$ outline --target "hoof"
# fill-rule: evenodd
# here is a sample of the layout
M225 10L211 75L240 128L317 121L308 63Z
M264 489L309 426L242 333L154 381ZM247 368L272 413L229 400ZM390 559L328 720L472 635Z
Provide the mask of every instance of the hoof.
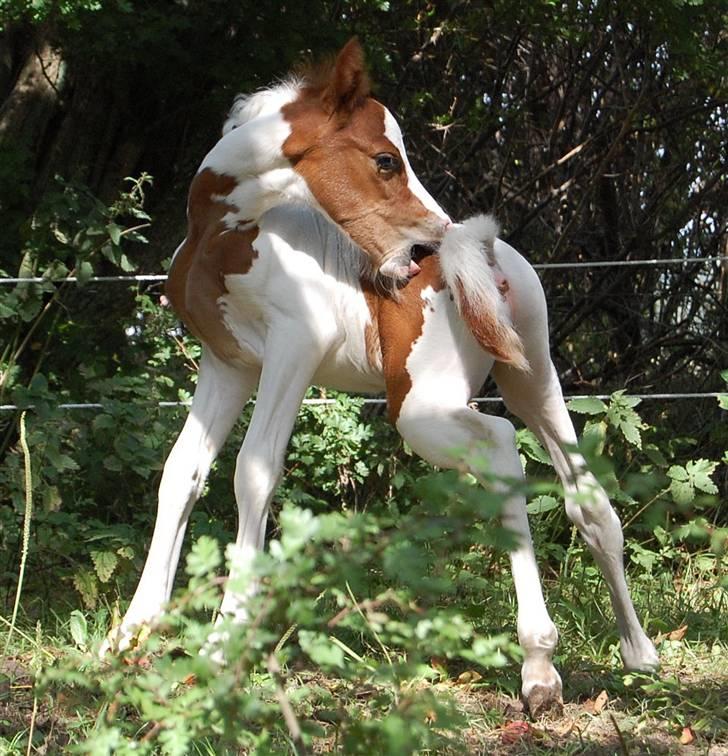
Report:
M145 623L132 629L125 628L121 626L113 628L109 631L98 652L98 656L102 659L110 655L120 653L137 648L148 638L152 631L151 625Z
M525 704L531 718L537 719L545 715L552 717L561 717L563 714L563 702L560 686L556 688L539 685L534 685L524 699Z
M651 641L645 637L636 647L625 644L621 645L621 654L625 671L630 672L655 673L659 671L660 667L659 655Z

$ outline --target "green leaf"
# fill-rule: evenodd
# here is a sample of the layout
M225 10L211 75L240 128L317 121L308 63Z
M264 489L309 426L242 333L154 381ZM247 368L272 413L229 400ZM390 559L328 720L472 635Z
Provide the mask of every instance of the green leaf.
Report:
M323 634L312 631L301 629L298 634L299 642L301 648L311 659L315 663L325 668L337 667L344 668L344 654L342 649Z
M46 448L46 457L56 471L60 472L72 470L78 470L79 466L76 461L66 454L62 453L54 445L48 445Z
M690 480L690 476L686 468L678 465L673 465L668 469L667 474L671 480L670 489L671 494L675 502L681 505L686 505L692 502L695 496L694 486Z
M521 451L532 460L550 466L552 462L548 454L534 434L528 429L522 429L517 431L516 436L516 442L519 449Z
M195 577L203 577L211 573L221 564L222 560L219 544L215 538L203 535L194 544L187 558L186 565L186 571L188 575Z
M670 490L675 501L679 504L688 504L695 499L696 489L705 493L714 495L718 493L718 489L713 481L711 476L717 467L717 463L702 458L694 461L689 461L685 466L673 465L668 469L667 474L671 481Z
M683 482L676 480L672 480L670 487L670 491L673 498L676 503L682 505L686 505L694 501L695 493L693 486L688 482Z
M644 448L645 453L655 466L667 468L668 464L667 460L661 450L655 444L647 444Z
M542 514L557 508L560 507L560 502L554 497L546 495L542 495L537 497L527 505L527 512L530 514Z
M618 426L626 440L634 446L641 448L642 444L641 436L639 428L640 426L635 423L626 420L621 422L620 422Z
M115 246L119 245L121 240L122 230L119 226L114 223L109 223L107 226L107 232L112 242Z
M567 405L568 409L579 414L585 414L594 415L607 412L608 406L601 400L595 397L578 397L569 401Z
M102 583L107 583L111 577L118 563L118 557L114 552L106 551L92 551L91 556L97 576Z
M3 319L14 317L16 314L16 310L7 306L7 305L0 301L0 318Z
M90 609L94 609L96 605L98 597L98 584L95 575L87 570L81 570L73 576L73 582L74 586L81 596L85 606Z
M134 558L134 551L132 547L128 546L121 546L115 551L119 556L124 559L130 560Z
M85 650L87 646L88 631L86 618L82 612L78 610L73 610L70 615L69 625L72 638L77 646L83 650Z
M717 463L702 459L688 462L686 468L694 487L705 493L716 495L718 493L718 489L710 477L717 467Z
M120 266L123 271L128 273L132 272L136 269L136 265L130 261L126 254L122 253L120 259Z
M79 284L83 284L89 281L89 279L93 276L94 272L92 264L88 261L82 261L77 267L77 279Z
M673 465L668 469L667 474L671 479L679 481L685 481L689 480L689 475L687 471L683 466Z

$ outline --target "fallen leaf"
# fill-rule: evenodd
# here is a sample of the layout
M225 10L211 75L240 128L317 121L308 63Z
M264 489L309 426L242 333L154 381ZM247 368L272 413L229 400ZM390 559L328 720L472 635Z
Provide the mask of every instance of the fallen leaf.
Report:
M590 699L584 703L584 710L588 713L596 716L600 714L605 707L608 701L608 695L605 689L594 699Z
M688 630L688 625L685 624L672 631L664 633L660 632L654 637L654 642L657 644L661 643L666 640L675 641L683 640Z
M505 724L502 729L501 734L501 740L503 744L509 745L514 744L525 738L529 738L532 734L532 727L528 722L522 721L513 721Z
M145 670L151 668L152 662L151 656L147 655L143 655L141 656L135 656L137 657L127 656L123 657L123 663L128 666L137 667Z
M564 723L561 727L557 727L552 730L553 734L558 738L564 738L571 734L575 727L576 722L572 720Z
M483 677L477 671L473 670L467 670L460 674L457 679L457 683L462 684L467 684L476 682Z
M608 695L606 690L602 690L600 694L597 697L594 702L594 713L599 714L603 710L606 705L608 701Z
M695 738L695 734L693 730L689 727L683 727L681 735L679 741L682 745L688 745L694 742Z

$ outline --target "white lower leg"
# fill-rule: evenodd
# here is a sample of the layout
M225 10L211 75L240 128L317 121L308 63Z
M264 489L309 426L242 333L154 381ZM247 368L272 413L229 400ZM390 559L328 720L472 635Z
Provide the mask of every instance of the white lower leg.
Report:
M587 470L586 461L574 449L577 443L576 434L564 402L556 373L549 359L542 356L539 360L531 359L534 372L528 375L499 366L494 370L494 374L509 409L519 416L546 446L565 491L567 516L575 523L603 574L608 588L619 631L623 662L628 669L653 670L659 666L657 653L641 627L629 595L623 564L623 536L619 519L612 507L604 490Z
M558 641L558 632L548 613L545 603L525 510L525 499L508 501L502 524L518 535L519 545L510 555L513 578L517 597L518 613L517 624L519 643L524 653L524 662L522 668L522 694L525 700L531 702L531 698L540 691L550 694L551 703L560 702L562 686L560 677L551 660Z
M656 650L641 626L629 594L623 563L623 534L619 518L611 506L604 491L590 473L584 473L578 476L576 483L566 494L566 511L584 539L603 575L608 588L619 632L621 653L625 668L630 670L653 671L659 667L659 660Z
M295 324L275 332L266 347L266 355L254 412L242 447L238 456L235 474L235 494L238 507L239 519L230 576L223 599L220 618L231 615L236 621L243 622L247 619L246 602L257 588L249 573L254 557L263 547L269 506L281 474L287 445L304 395L328 345L325 340L313 340L306 330L297 335Z
M133 636L134 628L156 618L170 597L181 546L190 512L200 494L212 463L223 444L243 406L252 392L257 378L257 372L242 373L225 365L211 355L204 355L192 408L183 428L165 464L159 491L158 511L152 540L140 581L119 630L118 643L120 649L126 647Z

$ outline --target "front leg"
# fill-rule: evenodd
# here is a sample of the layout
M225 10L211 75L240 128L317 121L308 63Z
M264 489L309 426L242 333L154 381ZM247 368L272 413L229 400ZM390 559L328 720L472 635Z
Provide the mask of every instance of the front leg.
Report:
M558 632L548 613L543 594L527 517L525 497L501 481L495 484L504 494L502 522L517 537L517 546L509 553L517 602L517 627L519 643L524 653L521 694L533 718L547 712L560 713L563 708L561 679L551 660L558 640ZM487 416L469 408L444 406L445 392L420 394L413 389L404 401L397 423L397 429L410 446L426 460L441 467L458 468L463 462L456 453L464 449L483 448L493 471L504 479L523 480L523 473L515 442L515 432L511 423L505 419Z

